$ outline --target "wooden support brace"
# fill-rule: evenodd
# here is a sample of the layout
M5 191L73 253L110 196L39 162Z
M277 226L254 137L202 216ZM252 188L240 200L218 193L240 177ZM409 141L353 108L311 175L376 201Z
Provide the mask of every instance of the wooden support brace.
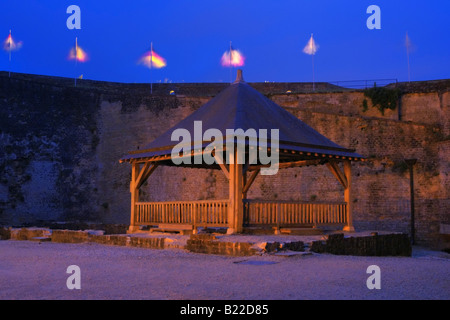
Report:
M149 165L152 163L148 162L147 162L144 167L141 171L135 185L138 190L145 182L158 166L156 163L151 166Z
M336 162L332 161L328 162L326 164L328 168L333 174L336 178L342 185L345 188L343 189L347 189L348 185L348 183L347 179L345 175L340 169Z
M253 171L250 177L246 182L244 187L243 188L243 193L246 194L256 178L260 171L260 169L256 169L258 170Z
M134 182L135 182L135 188L139 188L138 186L140 181L142 181L142 179L146 171L147 171L151 164L151 162L146 162L144 166L140 171L137 178L136 178Z
M229 180L230 179L230 175L229 170L225 164L224 165L223 160L219 158L215 155L214 156L217 164L219 165L227 179Z
M279 169L290 168L307 166L312 165L319 165L321 160L300 160L302 161L286 162L282 162L278 164ZM270 167L270 165L253 165L248 168L248 171L253 171L261 169L261 168Z

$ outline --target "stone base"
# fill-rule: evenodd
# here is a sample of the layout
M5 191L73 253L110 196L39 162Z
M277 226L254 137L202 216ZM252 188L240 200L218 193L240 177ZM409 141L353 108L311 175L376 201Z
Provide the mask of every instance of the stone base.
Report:
M317 228L280 228L280 234L289 235L305 235L303 236L312 235L323 235L324 233L325 232L321 229Z
M234 228L228 228L226 233L227 235L231 235L236 233Z
M127 231L127 234L130 234L135 233L139 231L140 231L140 227L138 226L134 226L130 225Z
M327 241L313 241L310 250L317 253L328 253L338 255L371 256L411 256L412 252L411 242L409 236L405 234L393 234L379 235L375 233L373 236L357 237L345 237L344 234L339 234L329 235Z
M344 232L355 232L355 228L352 226L345 226L343 229Z
M212 254L222 255L237 256L249 256L254 255L259 252L253 248L251 243L241 242L226 242L218 241L214 235L202 234L197 235L191 235L185 247L188 251L197 253Z

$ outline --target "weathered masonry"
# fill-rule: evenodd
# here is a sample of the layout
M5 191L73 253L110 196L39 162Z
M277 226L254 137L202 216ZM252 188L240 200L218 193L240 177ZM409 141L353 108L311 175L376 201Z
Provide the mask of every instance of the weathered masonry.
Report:
M148 84L128 84L80 80L74 89L73 79L21 74L0 73L0 224L7 226L38 225L61 221L130 224L130 167L117 161L129 150L139 150L197 110L230 85L225 83L155 84L151 96ZM316 82L316 92L310 92L308 83L248 83L255 89L330 140L366 156L367 161L352 164L353 226L358 230L382 230L409 233L411 226L410 178L405 159L417 159L414 169L415 221L417 243L435 245L450 222L450 93L450 79L394 84L385 88L399 90L398 103L395 109L377 110L363 90L351 90ZM283 168L274 176L257 175L246 196L257 206L279 207L282 212L289 205L302 212L308 203L345 204L345 188L333 175L326 165ZM139 202L197 202L229 199L229 180L221 170L159 166L139 189ZM250 219L258 220L257 211L249 211ZM248 213L244 202L244 216Z

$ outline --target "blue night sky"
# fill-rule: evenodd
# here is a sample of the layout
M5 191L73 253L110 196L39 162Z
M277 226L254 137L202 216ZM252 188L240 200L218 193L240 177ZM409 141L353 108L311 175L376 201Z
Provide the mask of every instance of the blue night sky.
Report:
M82 74L87 79L121 82L226 82L230 81L230 69L220 66L220 59L230 42L245 55L244 78L250 82L276 81L281 82L307 82L312 80L311 57L301 52L312 32L320 48L314 57L315 81L324 81L395 78L407 82L408 76L405 36L407 31L412 43L410 57L411 81L450 78L450 25L448 18L450 11L450 1L422 0L399 1L371 0L338 1L334 0L194 0L145 0L118 1L90 0L0 0L0 37L3 42L12 28L13 40L24 42L22 48L12 54L12 62L9 66L7 52L2 51L0 57L0 70L36 74L70 77ZM154 50L168 61L166 68L150 70L136 63L141 55L149 49L151 41L154 45ZM66 10L69 5L78 5L81 9L81 30L69 30L66 26L67 15ZM91 58L88 62L76 65L67 59L70 48L74 46L75 38ZM381 30L369 30L366 25L368 5L374 5L381 7Z

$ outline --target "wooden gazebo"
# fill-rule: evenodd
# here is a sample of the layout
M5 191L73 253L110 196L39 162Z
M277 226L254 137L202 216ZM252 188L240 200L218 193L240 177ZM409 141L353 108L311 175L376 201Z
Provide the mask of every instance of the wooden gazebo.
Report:
M352 220L352 192L351 161L365 161L362 156L349 149L340 146L326 138L284 109L254 89L243 80L242 72L238 69L238 76L235 82L186 118L157 138L143 149L130 152L119 161L132 163L132 174L130 186L131 198L131 216L129 232L135 232L142 226L155 226L162 229L176 229L196 232L198 227L225 227L229 234L242 232L245 227L273 227L277 233L284 227L314 227L328 225L343 226L345 231L354 231ZM268 152L278 152L278 169L307 166L326 165L344 188L344 202L330 202L326 203L291 201L267 201L247 199L247 193L255 179L269 164L251 158L252 150L261 150L262 147L267 147ZM139 202L139 189L159 166L174 166L207 168L215 170L222 170L229 182L229 198L220 200L154 202ZM211 150L206 147L213 141L193 141L188 147L189 152L177 154L178 159L192 159L180 164L175 164L173 151L177 143L171 140L173 131L181 128L194 137L194 123L201 121L203 131L213 128L223 132L223 148L212 153L227 150L230 158L209 164L201 160L205 153L211 154ZM227 129L236 131L241 128L243 132L253 129L258 135L262 128L268 131L265 139L252 139L226 135ZM278 143L274 144L271 129L278 129Z

